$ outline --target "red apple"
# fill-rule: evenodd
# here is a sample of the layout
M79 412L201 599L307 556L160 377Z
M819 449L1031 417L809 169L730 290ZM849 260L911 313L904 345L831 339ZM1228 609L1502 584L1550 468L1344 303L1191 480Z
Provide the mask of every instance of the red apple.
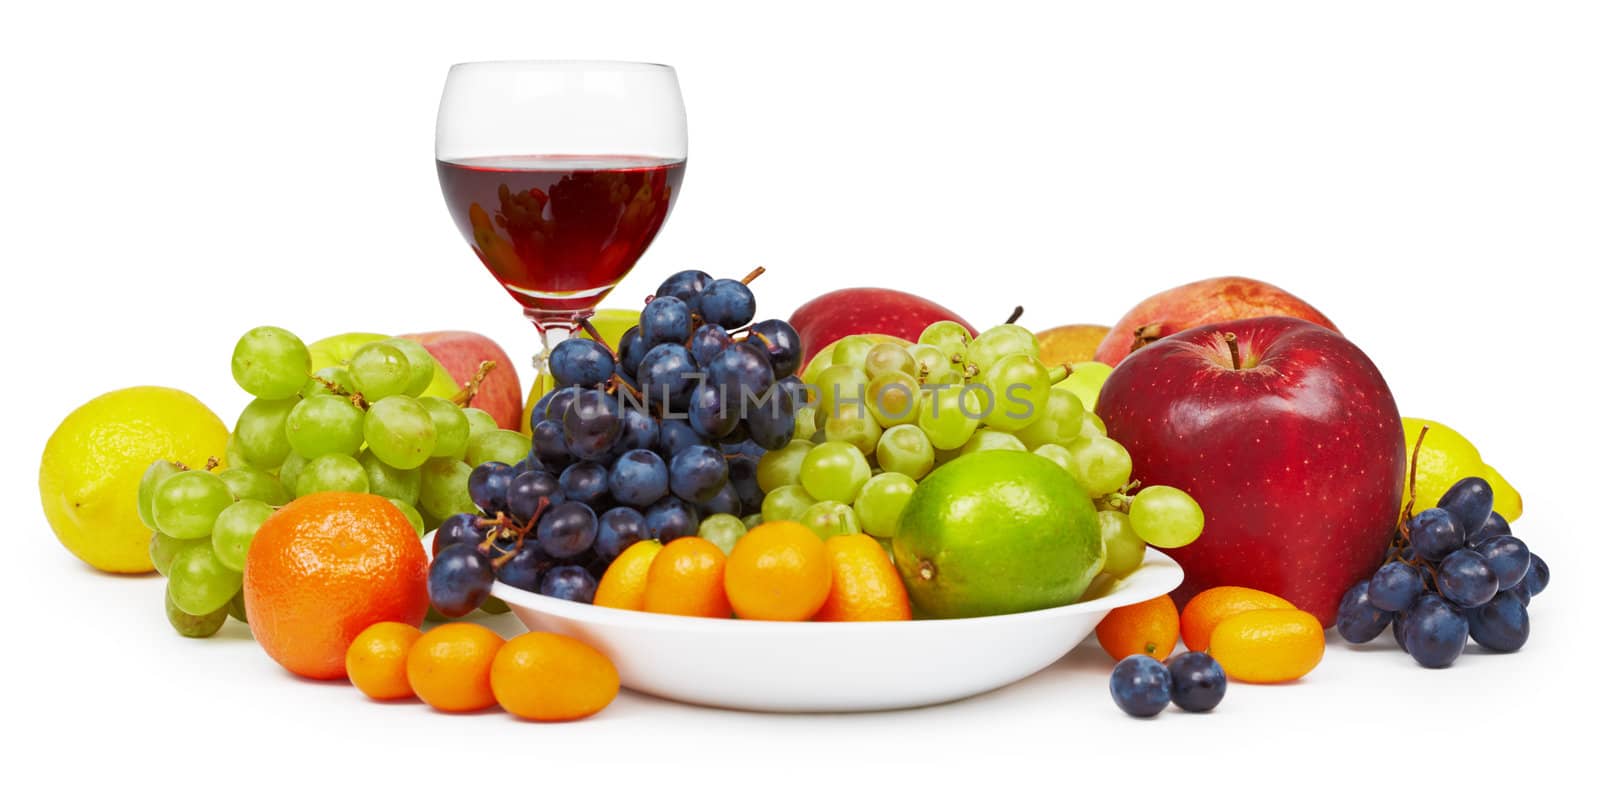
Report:
M970 324L945 307L912 294L884 288L849 288L826 293L811 300L795 311L789 321L798 333L806 360L839 338L857 334L877 333L914 341L928 325L940 320L952 320L975 332Z
M1197 542L1170 552L1185 570L1185 580L1175 596L1180 605L1197 592L1218 585L1240 585L1278 594L1330 626L1343 593L1377 568L1390 541L1401 500L1406 456L1401 418L1388 385L1369 358L1339 333L1297 318L1269 317L1230 321L1188 330L1137 351L1112 371L1101 392L1097 409L1111 437L1126 446L1134 462L1133 477L1145 485L1162 484L1182 488L1198 501L1205 513L1205 528ZM1237 366L1226 338L1230 332L1237 340Z
M1271 316L1297 317L1337 331L1332 322L1308 303L1274 285L1247 278L1231 276L1208 279L1169 289L1145 299L1123 316L1100 343L1095 355L1096 360L1115 367L1133 351L1146 344L1191 328L1229 320Z
M504 350L492 340L482 335L467 331L435 331L403 335L422 344L457 384L465 384L473 378L483 361L493 361L495 366L484 380L470 406L484 410L492 416L501 428L517 430L521 420L523 391L516 370Z

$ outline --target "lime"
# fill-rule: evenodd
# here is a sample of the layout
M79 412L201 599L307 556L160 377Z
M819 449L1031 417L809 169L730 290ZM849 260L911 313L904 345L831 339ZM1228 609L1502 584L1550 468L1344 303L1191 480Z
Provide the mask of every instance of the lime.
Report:
M893 543L893 556L918 612L934 618L977 617L1047 608L1076 602L1105 563L1105 553L1095 508L1081 487L1058 464L1030 452L991 450L965 455L946 464L923 480L905 505Z
M143 386L106 393L77 408L62 421L47 442L41 460L39 478L40 496L46 518L62 544L87 564L107 572L140 573L154 569L149 550L151 531L139 518L138 491L141 478L154 460L168 460L203 469L209 457L223 458L228 440L228 429L214 413L188 393L168 388Z

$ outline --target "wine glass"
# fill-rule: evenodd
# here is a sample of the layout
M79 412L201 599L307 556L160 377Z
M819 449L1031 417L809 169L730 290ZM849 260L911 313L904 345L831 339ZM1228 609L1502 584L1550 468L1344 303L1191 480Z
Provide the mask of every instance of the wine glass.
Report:
M687 153L686 116L675 71L667 65L608 61L499 61L456 64L448 73L437 117L435 154L441 190L456 225L481 260L539 330L544 349L534 361L541 368L550 348L571 334L636 263L661 228L681 188Z

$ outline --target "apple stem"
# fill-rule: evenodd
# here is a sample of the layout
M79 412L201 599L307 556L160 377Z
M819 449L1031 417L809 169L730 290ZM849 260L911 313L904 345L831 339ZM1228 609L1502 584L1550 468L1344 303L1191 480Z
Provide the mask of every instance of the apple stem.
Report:
M1144 325L1134 330L1133 334L1134 338L1130 349L1130 353L1161 339L1161 324L1157 322Z
M611 356L614 362L617 360L617 354L615 350L592 325L589 317L579 317L577 321L583 331L589 334L591 338L599 343Z
M1066 379L1071 373L1071 369L1070 365L1063 365L1050 369L1048 372L1049 380L1052 385L1059 383Z
M473 377L452 397L451 401L459 407L468 407L476 396L479 389L487 376L496 366L496 361L486 360L481 362Z
M766 271L764 267L758 266L743 278L741 279L741 283L748 285Z
M1010 315L1003 324L1015 324L1020 318L1024 312L1024 307L1020 305L1015 307Z
M1237 371L1242 368L1242 364L1237 336L1232 332L1226 332L1223 338L1228 347L1230 354L1233 369Z

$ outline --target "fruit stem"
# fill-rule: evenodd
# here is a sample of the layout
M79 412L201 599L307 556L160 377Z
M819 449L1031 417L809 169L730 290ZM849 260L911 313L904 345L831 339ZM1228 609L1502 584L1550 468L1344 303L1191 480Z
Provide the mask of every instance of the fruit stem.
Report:
M1402 512L1401 521L1401 534L1409 541L1408 525L1416 499L1416 484L1418 460L1424 439L1429 430L1429 425L1424 424L1420 427L1418 437L1413 447L1410 464L1408 486L1409 497Z
M619 373L613 373L611 382L613 387L613 393L616 387L621 387L627 390L634 398L637 404L644 404L644 398L640 391L639 391L626 381L622 377Z
M743 278L741 279L741 283L748 285L766 271L764 267L758 266Z
M1049 382L1053 385L1061 382L1067 378L1071 373L1071 369L1070 365L1061 365L1048 370Z
M1015 307L1010 315L1003 324L1015 324L1020 318L1024 312L1024 307L1020 305Z
M212 456L207 459L205 466L205 471L209 472L212 471L221 465L221 461L215 456Z
M1129 353L1136 351L1160 339L1161 324L1157 322L1148 324L1135 329L1133 333L1134 337Z
M468 407L473 399L477 396L479 389L489 373L496 367L497 363L489 359L481 362L473 377L452 397L451 401L459 407Z
M353 396L353 394L337 383L321 376L312 375L313 380L327 389L333 395L347 397Z
M597 341L611 356L615 363L618 357L615 350L592 325L589 317L579 317L577 321L581 328L591 336L593 340Z
M1232 367L1236 372L1242 368L1242 364L1237 336L1232 332L1226 332L1223 337L1228 347L1231 359Z

